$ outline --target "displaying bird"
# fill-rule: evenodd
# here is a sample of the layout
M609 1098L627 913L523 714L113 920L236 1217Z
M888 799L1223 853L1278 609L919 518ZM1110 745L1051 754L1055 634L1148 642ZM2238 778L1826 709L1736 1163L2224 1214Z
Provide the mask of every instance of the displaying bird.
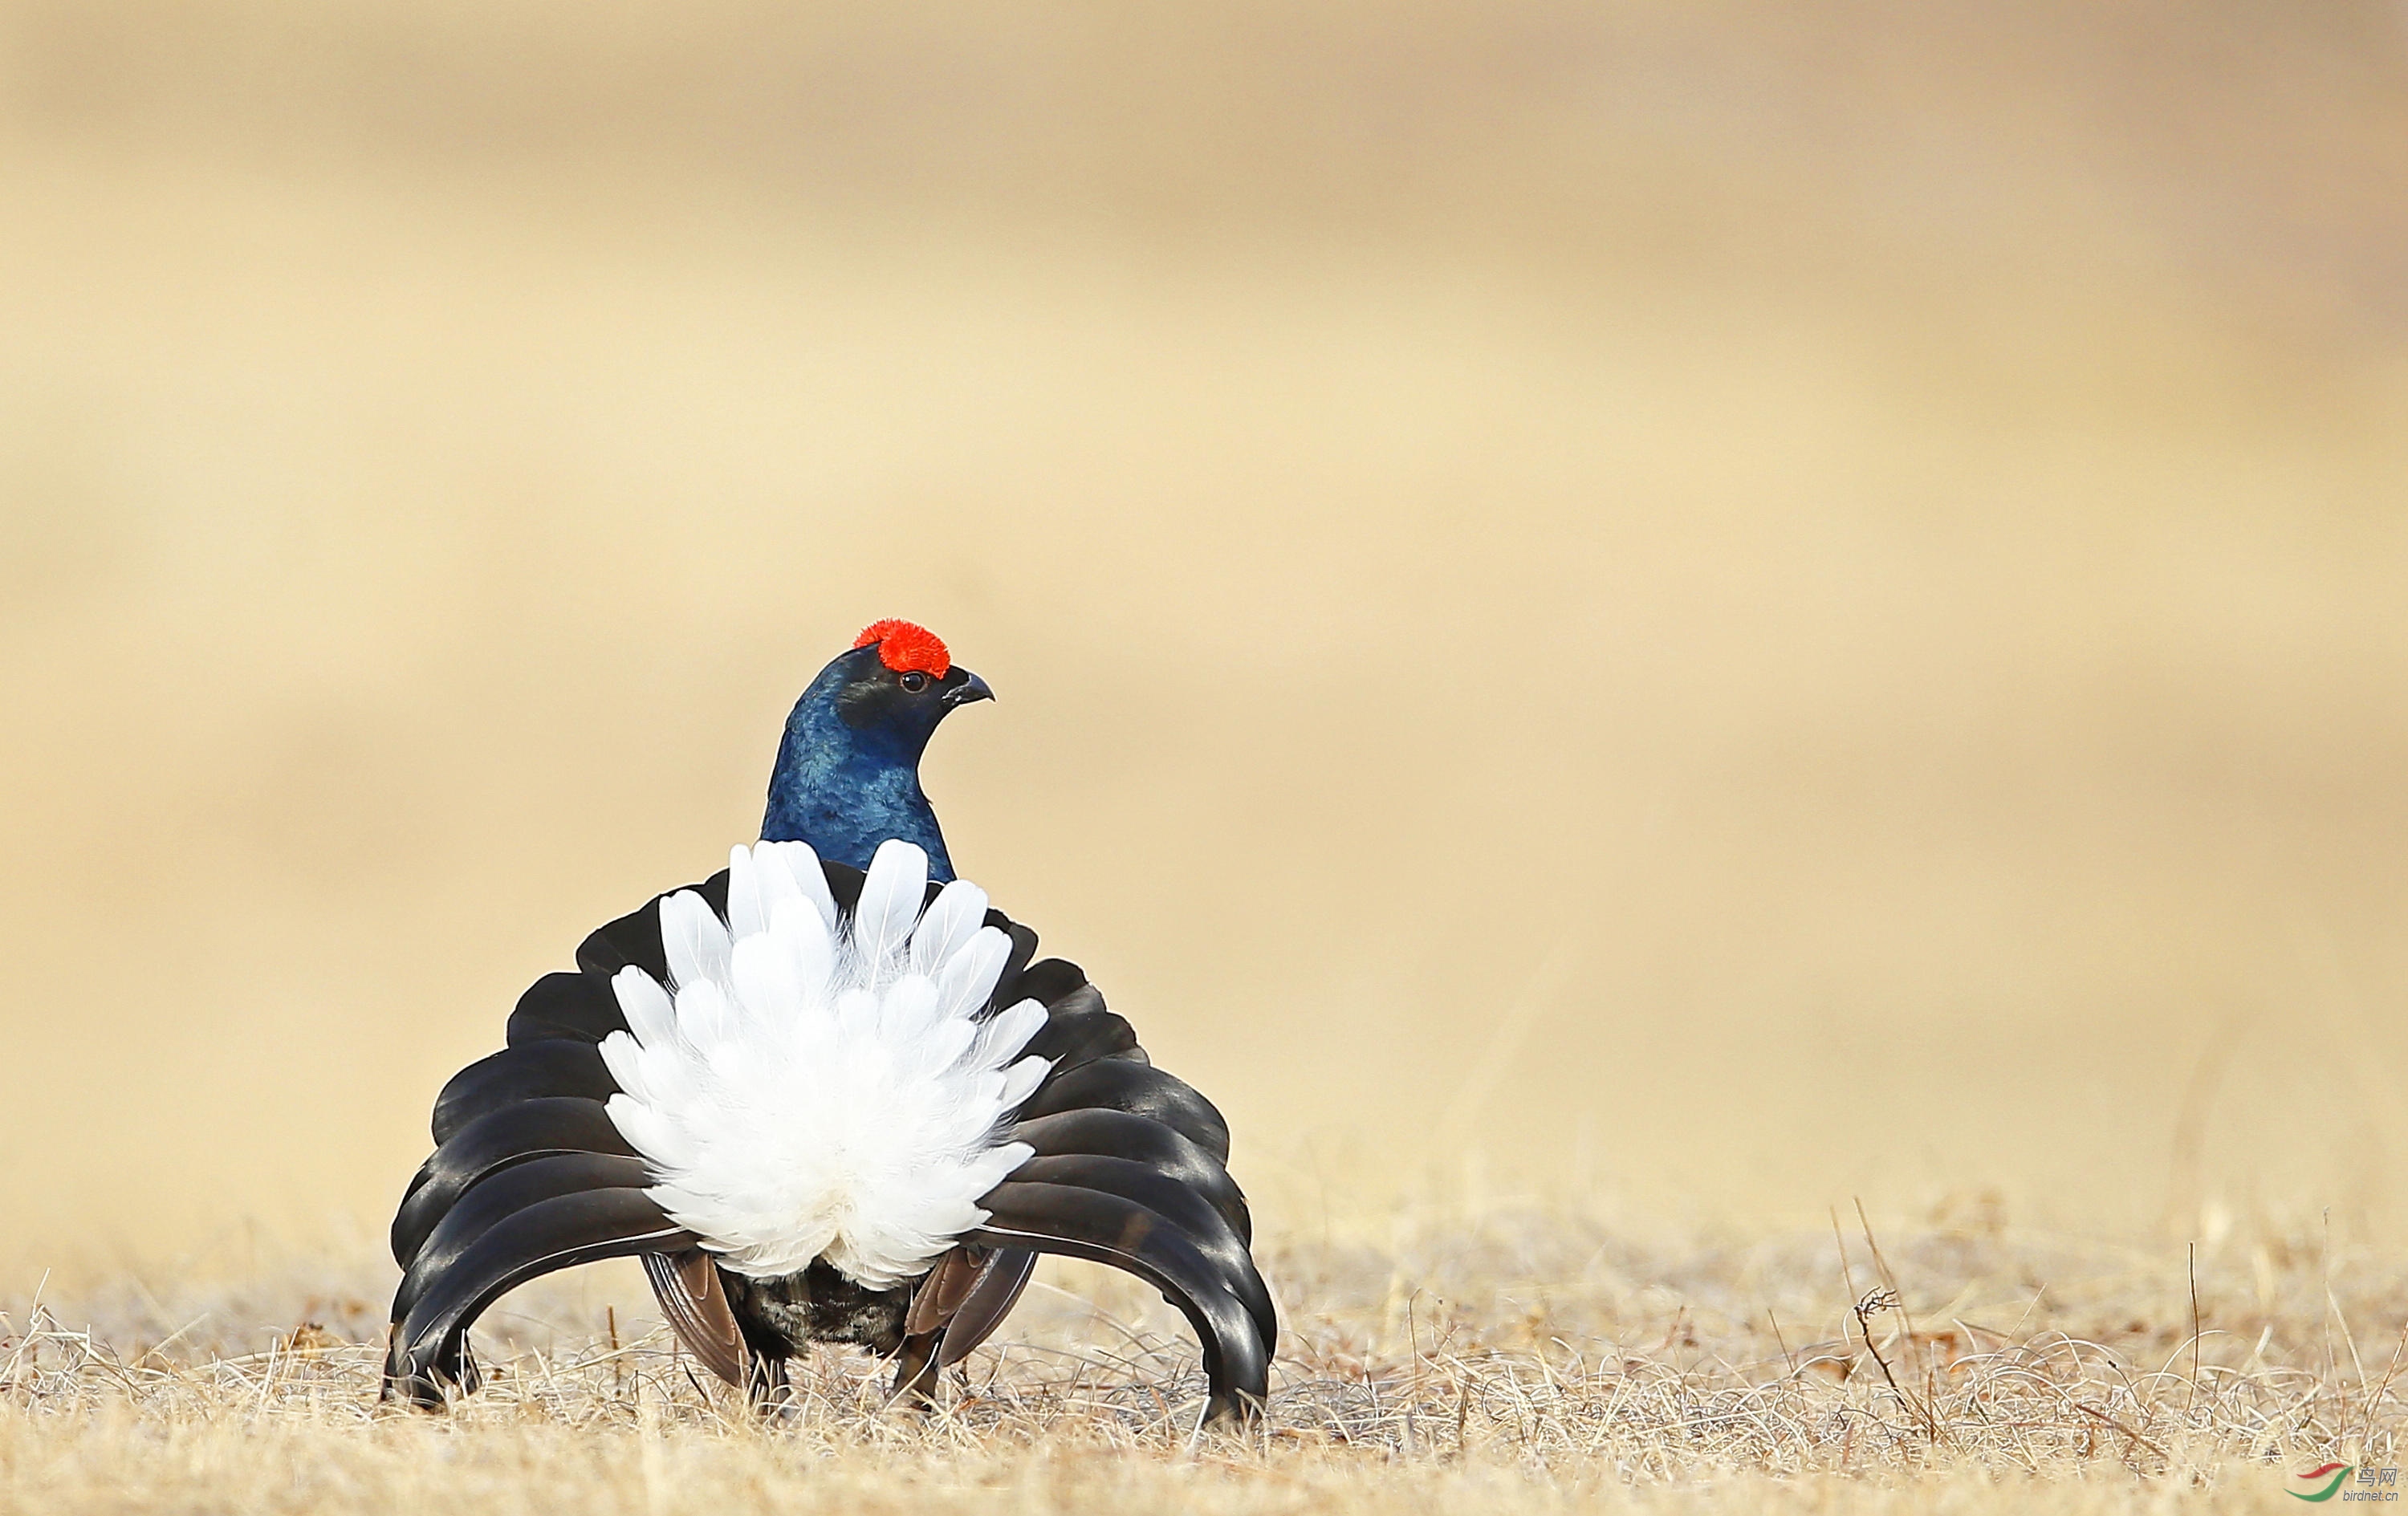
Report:
M547 1272L607 1257L638 1255L676 1333L711 1370L767 1406L782 1397L787 1360L812 1341L858 1344L896 1358L896 1394L925 1402L939 1375L996 1330L1046 1251L1103 1262L1149 1280L1187 1318L1203 1349L1207 1421L1251 1417L1264 1407L1277 1315L1253 1259L1245 1197L1227 1174L1228 1129L1209 1100L1157 1068L1074 963L1034 957L1038 937L956 878L916 765L944 716L993 693L920 626L882 620L812 679L786 722L759 843L732 850L727 868L597 929L576 951L577 971L545 975L519 999L503 1050L460 1071L436 1100L435 1150L408 1187L391 1231L401 1267L382 1394L434 1407L480 1380L466 1335L479 1314L507 1290Z

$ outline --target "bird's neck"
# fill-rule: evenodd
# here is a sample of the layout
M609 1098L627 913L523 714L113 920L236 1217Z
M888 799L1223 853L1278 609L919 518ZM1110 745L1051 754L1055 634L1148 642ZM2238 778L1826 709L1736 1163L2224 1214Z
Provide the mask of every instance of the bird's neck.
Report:
M807 842L823 859L867 870L879 843L895 837L915 844L928 854L931 878L946 882L954 878L939 823L917 777L917 753L885 750L849 728L829 706L805 703L790 717L769 786L761 840Z

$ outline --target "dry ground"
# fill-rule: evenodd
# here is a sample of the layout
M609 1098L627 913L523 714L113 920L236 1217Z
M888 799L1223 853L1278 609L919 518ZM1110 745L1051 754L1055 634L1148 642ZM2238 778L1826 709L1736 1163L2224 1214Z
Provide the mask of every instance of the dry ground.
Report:
M2230 1229L2190 1266L2186 1247L2114 1247L2014 1230L1979 1203L1889 1232L1847 1214L1833 1232L1742 1239L1675 1233L1557 1207L1499 1206L1477 1217L1435 1205L1271 1242L1265 1256L1288 1322L1267 1437L1187 1436L1199 1384L1191 1346L1164 1308L1121 1276L1072 1266L1035 1291L999 1350L978 1354L935 1417L882 1409L874 1366L859 1355L824 1356L802 1374L799 1410L769 1426L744 1413L644 1315L632 1269L560 1280L507 1300L481 1336L494 1382L445 1419L379 1409L374 1395L384 1270L356 1255L290 1260L222 1285L123 1276L36 1305L12 1300L0 1343L0 1509L294 1512L556 1509L595 1512L1116 1510L1803 1509L2152 1509L2179 1500L2226 1509L2280 1509L2286 1472L2332 1456L2378 1467L2397 1462L2408 1292L2396 1260L2330 1244L2322 1229Z

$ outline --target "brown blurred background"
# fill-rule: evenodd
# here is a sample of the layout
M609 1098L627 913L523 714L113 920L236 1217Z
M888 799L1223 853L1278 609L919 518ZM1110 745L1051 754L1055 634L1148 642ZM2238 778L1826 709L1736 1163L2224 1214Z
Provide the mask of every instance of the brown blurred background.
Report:
M1002 694L942 733L926 770L962 868L1098 977L1163 1060L1220 1099L1279 1225L1386 1194L1574 1184L1656 1213L1785 1225L1836 1200L2180 1238L2262 1210L2398 1236L2408 1162L2408 13L2396 4L916 5L0 2L0 1255L162 1254L251 1226L379 1225L423 1148L430 1097L590 925L713 867L752 829L781 721L801 682L873 616L924 620Z

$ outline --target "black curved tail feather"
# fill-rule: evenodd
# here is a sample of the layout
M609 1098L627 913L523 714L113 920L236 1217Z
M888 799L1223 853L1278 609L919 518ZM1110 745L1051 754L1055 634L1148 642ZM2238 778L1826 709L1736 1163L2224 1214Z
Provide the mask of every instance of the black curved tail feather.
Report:
M500 1106L465 1123L432 1155L396 1213L390 1239L396 1261L408 1267L430 1234L468 1188L494 1171L531 1159L563 1153L601 1153L634 1157L635 1151L619 1133L601 1101L555 1095Z
M437 1100L430 1123L433 1139L439 1147L471 1121L507 1105L540 1098L570 1096L603 1102L619 1090L602 1059L596 1043L555 1037L504 1050L466 1066L447 1082Z
M555 1039L597 1043L626 1024L607 976L580 972L557 972L546 975L522 994L506 1024L505 1042L512 1050Z
M1082 988L1092 990L1082 970L1077 964L1059 958L1048 958L1029 963L1010 985L1010 996L1000 1004L1009 1005L1031 998L1049 1008L1054 1008L1068 996Z
M1193 1143L1205 1162L1220 1168L1228 1164L1228 1126L1209 1101L1160 1069L1110 1058L1039 1085L1018 1113L1021 1126L1109 1114L1168 1128Z
M1139 1161L1087 1153L1030 1160L1007 1181L1080 1189L1109 1195L1146 1209L1176 1231L1215 1268L1224 1286L1244 1308L1266 1349L1276 1337L1276 1310L1246 1247L1225 1219L1197 1190Z
M1137 1160L1158 1173L1193 1188L1219 1212L1241 1241L1251 1242L1251 1217L1243 1194L1220 1162L1188 1137L1159 1122L1108 1107L1066 1111L1022 1121L1010 1132L1010 1138L1031 1144L1038 1159L1083 1154Z
M499 1170L471 1187L450 1208L420 1246L405 1272L393 1304L393 1318L402 1320L432 1286L492 1229L531 1207L552 1198L598 1190L641 1188L649 1182L642 1159L586 1151L540 1156Z
M1226 1164L1230 1137L1225 1121L1210 1101L1173 1076L1151 1065L1116 1058L1097 1061L1068 1071L1053 1071L1019 1109L1022 1122L1071 1111L1114 1110L1148 1119L1180 1133L1211 1156L1215 1165Z
M1082 985L1057 1002L1048 1002L1049 1019L1023 1051L1053 1061L1056 1076L1098 1060L1118 1059L1143 1065L1149 1062L1127 1021L1105 1008L1101 995L1090 985Z
M627 1186L555 1194L511 1213L487 1227L443 1267L420 1281L415 1300L403 1310L389 1346L382 1397L402 1395L421 1405L440 1405L446 1384L463 1384L465 1333L480 1313L508 1290L548 1272L600 1259L692 1248L699 1239L669 1220L645 1191Z
M1122 1196L1073 1186L1007 1180L981 1200L990 1219L963 1240L980 1245L1062 1254L1106 1264L1147 1280L1187 1317L1199 1340L1208 1381L1206 1422L1252 1419L1267 1403L1269 1349L1220 1264L1205 1255L1189 1237L1156 1212Z

